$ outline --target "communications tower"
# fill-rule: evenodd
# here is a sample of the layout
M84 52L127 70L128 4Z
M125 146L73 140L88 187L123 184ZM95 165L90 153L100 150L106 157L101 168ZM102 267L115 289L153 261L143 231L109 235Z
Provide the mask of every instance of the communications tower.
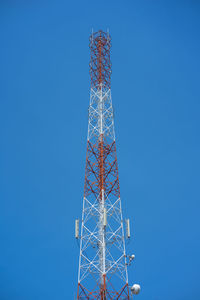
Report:
M85 179L83 205L80 236L79 235L79 220L76 220L75 236L80 239L80 249L78 279L78 285L77 300L89 300L96 299L103 300L130 299L131 294L136 294L140 291L140 286L136 284L129 288L128 279L127 267L134 258L134 255L126 256L125 246L124 223L122 215L116 148L112 102L111 95L111 64L110 57L111 39L109 33L105 33L101 30L90 35L90 70L91 84L88 128ZM126 229L127 237L130 237L129 218L126 222Z

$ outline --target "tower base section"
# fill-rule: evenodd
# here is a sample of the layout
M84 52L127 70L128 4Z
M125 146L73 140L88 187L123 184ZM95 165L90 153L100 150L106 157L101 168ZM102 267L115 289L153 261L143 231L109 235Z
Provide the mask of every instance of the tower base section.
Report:
M108 284L104 286L106 287L99 286L99 284L97 284L96 288L91 291L90 291L83 286L83 285L79 283L78 286L77 300L130 300L130 297L128 284L126 284L118 291L117 291L110 285Z

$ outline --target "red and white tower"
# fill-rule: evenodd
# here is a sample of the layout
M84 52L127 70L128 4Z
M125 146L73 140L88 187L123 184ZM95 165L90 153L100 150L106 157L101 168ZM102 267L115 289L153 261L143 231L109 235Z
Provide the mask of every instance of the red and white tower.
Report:
M127 267L135 255L127 257L125 248L124 224L122 215L118 169L115 138L113 112L111 93L111 68L110 53L111 43L110 34L99 31L90 35L90 51L91 55L90 66L91 85L88 126L87 147L85 178L83 205L80 237L78 231L78 219L76 222L76 238L80 238L80 249L78 280L78 288L77 299L82 300L100 299L98 300L130 299L130 295L138 293L140 289L139 285L135 285L129 290ZM127 235L130 236L129 220L127 220Z

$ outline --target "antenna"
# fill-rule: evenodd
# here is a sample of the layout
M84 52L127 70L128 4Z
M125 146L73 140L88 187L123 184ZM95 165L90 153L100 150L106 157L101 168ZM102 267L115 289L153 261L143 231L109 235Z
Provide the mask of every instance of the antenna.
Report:
M126 235L127 239L130 239L131 235L130 237L130 220L128 219L126 219Z
M75 222L75 238L78 239L79 237L79 219L76 219Z

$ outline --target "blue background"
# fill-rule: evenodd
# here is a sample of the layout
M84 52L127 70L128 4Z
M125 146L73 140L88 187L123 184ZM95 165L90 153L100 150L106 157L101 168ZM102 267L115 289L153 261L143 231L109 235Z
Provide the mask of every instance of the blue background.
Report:
M63 1L1 1L0 6L0 209L0 300L73 299L76 293L79 249L74 238L74 219L81 216L86 149L87 117L90 84L88 39L92 28L96 30L109 28L112 38L112 91L117 142L123 215L131 218L132 241L127 247L127 252L136 254L136 260L129 270L129 284L139 282L143 288L137 300L200 299L199 273L200 265L200 191L199 187L200 173L200 157L199 122L200 98L199 84L200 72L200 38L200 1Z

